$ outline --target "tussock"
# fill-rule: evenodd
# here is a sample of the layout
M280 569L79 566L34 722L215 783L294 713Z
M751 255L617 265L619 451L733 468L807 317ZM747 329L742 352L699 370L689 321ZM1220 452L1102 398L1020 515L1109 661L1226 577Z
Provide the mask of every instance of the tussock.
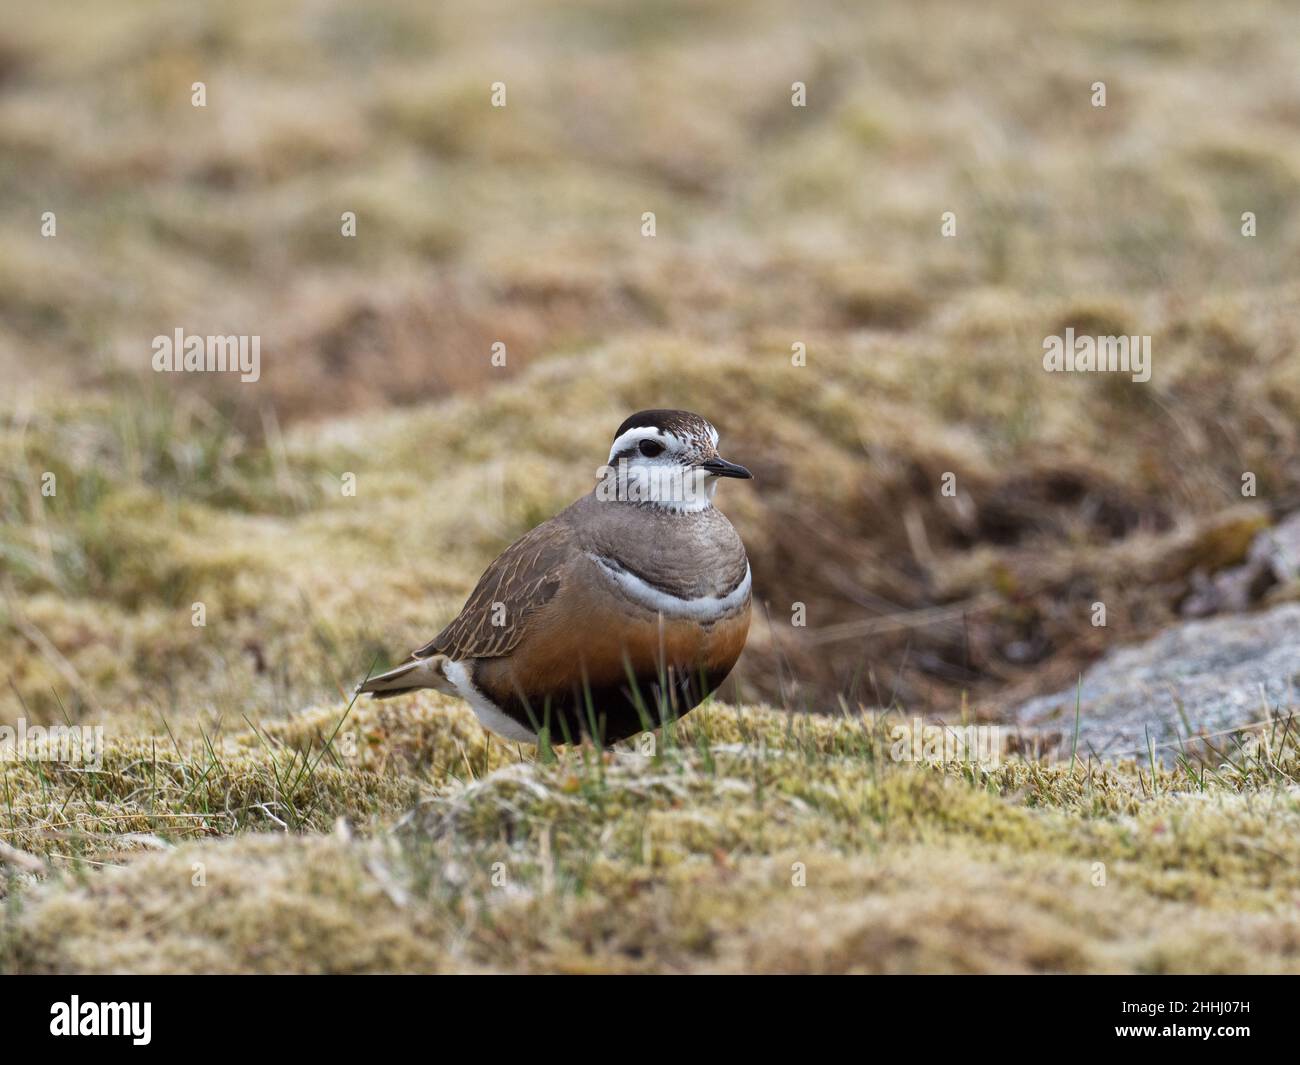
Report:
M0 721L102 725L109 747L100 774L44 761L0 762L0 969L122 971L1297 970L1294 738L1250 753L1235 740L1176 767L1039 762L1031 735L1000 768L898 765L888 756L890 722L915 715L997 723L1022 696L1064 689L1103 651L1166 626L1211 574L1240 562L1255 534L1300 505L1295 98L1300 26L1293 4L1072 6L886 2L866 16L849 4L674 6L668 19L634 5L431 5L421 0L283 5L233 0L188 16L162 0L132 7L38 5L0 36L0 380L10 383L0 415ZM612 430L632 409L697 408L721 428L729 455L755 470L755 490L720 495L750 551L757 599L751 642L721 700L660 739L658 753L562 751L556 761L485 737L466 709L430 696L344 710L345 692L450 619L492 556L591 486ZM260 334L264 374L256 385L148 370L153 335ZM1042 340L1064 331L1152 335L1152 381L1043 373ZM484 70L509 70L509 107L488 111ZM209 108L189 106L198 71L207 71ZM1088 84L1105 75L1109 106L1088 106ZM39 237L34 221L53 208L59 236ZM789 106L794 79L808 84L808 108ZM357 212L357 238L339 235L342 211Z
M475 736L469 712L420 695L417 711L395 726L388 706L357 708L345 723L359 742L328 744L336 755L292 801L311 812L291 831L247 813L259 799L284 814L274 764L288 749L323 752L338 717L321 711L290 721L273 740L251 730L225 738L219 771L224 807L199 824L178 826L162 812L180 805L169 782L136 795L136 821L80 819L82 863L53 857L68 838L48 813L75 785L50 779L47 807L13 806L5 813L31 850L51 860L44 882L12 878L0 965L11 971L715 971L1219 971L1300 969L1300 930L1291 901L1300 887L1300 805L1294 748L1276 754L1273 778L1244 781L1210 775L1201 787L1183 770L1047 766L1015 760L993 768L899 764L889 757L890 725L883 719L796 718L761 708L704 707L663 738L652 755L633 742L603 754L577 747L544 759ZM125 783L127 750L107 760L103 804ZM150 845L126 845L128 828L153 833Z

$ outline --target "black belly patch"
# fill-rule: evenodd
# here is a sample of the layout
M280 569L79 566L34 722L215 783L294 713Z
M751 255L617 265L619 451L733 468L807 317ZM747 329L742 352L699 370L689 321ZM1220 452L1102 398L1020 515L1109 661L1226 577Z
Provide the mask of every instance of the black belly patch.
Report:
M658 677L633 679L619 685L579 686L567 691L529 697L517 692L502 700L494 700L501 711L539 736L545 728L551 744L569 744L589 737L602 746L617 742L642 732L660 728L664 723L682 716L697 706L725 680L728 671L697 670L689 674L679 670L670 670L662 685Z

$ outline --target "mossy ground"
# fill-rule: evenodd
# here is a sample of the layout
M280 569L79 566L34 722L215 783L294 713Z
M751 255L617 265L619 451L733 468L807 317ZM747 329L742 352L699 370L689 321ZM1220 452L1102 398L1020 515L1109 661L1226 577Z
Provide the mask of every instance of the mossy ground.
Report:
M44 772L31 764L5 768L7 833L28 857L11 867L0 967L9 971L872 971L1300 971L1300 766L1290 742L1198 779L1184 769L1045 765L1013 760L996 767L896 762L888 717L829 718L714 705L698 711L652 745L631 743L609 752L565 748L546 756L487 739L464 708L427 694L403 711L383 704L308 713L270 730L253 729L180 746L134 741L112 748L99 775Z
M1014 759L992 772L895 764L856 714L863 705L997 723L1020 696L1060 688L1106 648L1167 625L1198 580L1242 559L1256 531L1300 505L1296 94L1300 31L1293 5L960 3L804 4L596 4L265 3L239 0L194 10L157 2L39 6L0 33L0 663L0 722L98 724L110 742L103 771L0 760L5 969L584 969L1176 970L1297 968L1293 740L1245 753L1236 741L1174 770ZM688 406L718 423L727 455L758 475L719 494L753 560L757 610L749 646L719 705L690 719L657 755L567 753L554 763L486 739L464 709L430 697L355 707L326 750L354 682L432 636L498 550L588 488L614 428L632 409ZM182 327L191 334L259 334L264 343L258 384L150 372L150 338ZM1064 329L1153 336L1152 381L1044 374L1041 342ZM509 86L505 110L487 105L498 77ZM358 237L340 236L341 212L357 212ZM792 82L807 83L808 108L790 107ZM1107 108L1090 106L1093 81L1108 82ZM56 212L58 236L38 235L43 212Z
M381 0L360 13L332 0L312 7L238 0L192 12L151 0L127 16L91 3L47 6L0 30L0 377L17 385L0 412L0 558L27 631L0 624L0 651L34 715L57 715L52 682L190 712L197 700L235 707L252 681L289 711L342 686L378 652L395 655L453 608L493 552L587 487L613 428L633 409L662 405L696 408L720 424L728 450L759 473L757 490L725 493L753 557L756 583L778 627L801 601L819 641L761 625L728 699L816 706L896 694L914 708L945 713L966 693L977 712L997 717L1005 700L1065 685L1110 642L1144 636L1174 617L1195 569L1239 557L1251 529L1300 501L1300 381L1294 356L1299 224L1292 74L1300 60L1298 13L1285 3L1096 4L1086 13L1009 0L972 10L964 2L812 3L803 14L760 0L641 13L635 4L455 4ZM263 337L262 376L256 384L149 372L150 338L176 329ZM1080 332L1152 335L1153 381L1042 373L1042 338L1072 326ZM196 598L222 619L222 639L171 623ZM1256 512L1224 526L1247 471L1257 479ZM67 662L33 652L32 631L47 635ZM491 108L487 86L499 78L510 89L506 108ZM31 219L56 213L59 236L43 239ZM1086 620L1098 599L1111 608L1101 633ZM59 474L59 498L39 496L43 473ZM351 502L338 492L347 471L362 482ZM1107 107L1091 106L1094 80L1109 84ZM808 86L807 107L791 107L792 82ZM357 237L339 234L346 210L358 214ZM208 87L208 107L190 106L196 80ZM641 236L642 212L656 212L656 237ZM956 498L938 494L943 473L956 475ZM1256 236L1242 236L1242 212L1257 215Z

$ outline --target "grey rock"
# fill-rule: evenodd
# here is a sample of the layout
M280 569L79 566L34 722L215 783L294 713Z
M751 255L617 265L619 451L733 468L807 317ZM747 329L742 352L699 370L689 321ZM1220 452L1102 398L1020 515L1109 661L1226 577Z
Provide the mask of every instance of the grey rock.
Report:
M1225 570L1210 577L1196 571L1189 578L1191 591L1180 607L1184 617L1202 617L1218 613L1236 613L1244 611L1273 583L1270 569L1242 565Z
M1184 617L1203 617L1213 614L1242 612L1261 599L1277 584L1288 585L1300 578L1300 511L1296 511L1274 526L1264 529L1256 535L1242 564L1230 567L1210 575L1198 571L1190 574L1190 592L1181 605L1180 611Z
M1277 582L1285 584L1300 578L1300 511L1289 516L1277 525L1260 533L1250 552L1252 558L1259 557L1266 562Z
M1078 753L1112 761L1147 758L1148 735L1161 760L1169 764L1180 750L1178 740L1218 733L1212 742L1226 752L1235 748L1224 733L1278 715L1285 717L1300 690L1300 604L1290 603L1256 614L1184 622L1170 628L1145 643L1114 650L1084 673L1079 704ZM1013 720L1021 728L1059 735L1061 750L1067 757L1073 744L1077 687L1030 701L1015 710ZM1188 750L1202 750L1193 740Z

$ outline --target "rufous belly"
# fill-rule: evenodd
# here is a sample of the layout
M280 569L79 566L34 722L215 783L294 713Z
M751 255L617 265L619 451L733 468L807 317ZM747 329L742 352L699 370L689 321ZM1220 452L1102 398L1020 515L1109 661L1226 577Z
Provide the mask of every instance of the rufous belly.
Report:
M564 605L543 623L534 627L508 657L477 660L473 678L480 691L514 718L535 724L544 708L552 708L575 731L590 732L583 714L600 713L607 742L637 733L645 724L645 704L654 702L649 693L671 688L671 712L676 716L692 708L728 675L745 646L750 620L750 603L710 624L651 612L612 600Z

